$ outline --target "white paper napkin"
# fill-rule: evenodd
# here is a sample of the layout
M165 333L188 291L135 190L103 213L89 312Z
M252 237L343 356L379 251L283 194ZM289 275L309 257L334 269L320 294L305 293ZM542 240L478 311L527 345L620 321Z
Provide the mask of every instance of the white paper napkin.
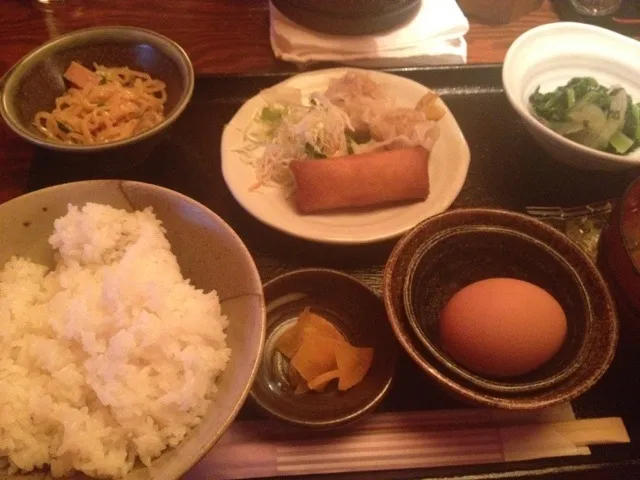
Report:
M470 27L468 21L454 0L423 0L419 11L413 19L395 29L376 35L354 36L330 35L310 30L295 23L283 15L270 3L271 26L270 33L271 46L276 56L286 61L302 64L324 61L363 66L398 66L403 65L414 66L436 64L466 63L467 47L464 37Z

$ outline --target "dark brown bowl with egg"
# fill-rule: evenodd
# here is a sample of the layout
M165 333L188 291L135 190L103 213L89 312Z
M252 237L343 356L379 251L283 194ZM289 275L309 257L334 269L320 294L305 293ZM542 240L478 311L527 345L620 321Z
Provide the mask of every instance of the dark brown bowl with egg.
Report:
M394 333L411 358L430 376L454 395L478 404L511 409L534 409L568 401L585 392L604 374L613 358L618 340L618 322L612 299L605 282L593 262L569 239L548 225L521 214L496 209L463 209L445 213L422 222L398 242L385 267L383 289L385 305ZM440 323L443 310L454 295L475 282L497 278L505 278L522 281L542 289L553 297L561 307L566 317L566 336L553 356L534 370L515 376L488 375L461 363L444 348L440 333ZM535 348L535 336L531 333L531 347Z
M548 388L574 373L589 346L590 332L593 323L586 290L576 270L556 252L545 244L522 232L496 226L489 228L484 225L448 225L446 219L429 224L435 234L417 250L408 268L404 289L404 306L408 321L416 336L443 368L483 389L507 393L527 392ZM490 278L515 279L537 285L557 299L566 317L566 338L551 359L529 373L501 378L500 372L506 368L496 368L497 372L492 376L481 376L460 364L446 350L439 327L442 311L454 295L464 287ZM536 332L530 334L531 350L536 347ZM452 261L456 252L473 252L473 255L462 256ZM515 303L536 303L539 299L524 298ZM467 306L470 316L477 315L474 306ZM508 290L510 282L502 281ZM503 293L508 298L509 291ZM544 328L550 325L539 325Z
M110 26L79 30L58 37L37 48L18 61L0 80L0 112L4 120L12 130L26 140L40 147L50 150L50 157L66 162L77 162L100 171L114 171L127 169L144 161L163 138L168 129L183 112L192 96L195 76L191 62L185 51L171 39L149 30L134 27ZM106 143L84 144L73 144L56 141L46 137L34 125L35 114L41 111L50 112L55 108L57 98L64 94L72 85L64 77L65 72L73 61L91 69L94 63L111 67L126 67L146 73L165 84L167 97L164 107L164 118L153 127L136 135Z

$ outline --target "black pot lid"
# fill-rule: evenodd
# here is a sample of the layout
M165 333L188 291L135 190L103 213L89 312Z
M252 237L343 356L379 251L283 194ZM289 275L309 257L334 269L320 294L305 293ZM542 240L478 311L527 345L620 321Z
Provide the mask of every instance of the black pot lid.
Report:
M272 0L272 4L284 15L294 22L309 29L324 33L342 35L371 35L395 28L414 18L421 6L421 0L398 0L394 1L384 0Z

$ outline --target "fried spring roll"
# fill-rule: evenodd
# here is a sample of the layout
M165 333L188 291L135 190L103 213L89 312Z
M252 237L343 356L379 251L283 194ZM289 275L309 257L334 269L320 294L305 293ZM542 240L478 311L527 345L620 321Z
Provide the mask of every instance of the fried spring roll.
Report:
M293 161L290 166L296 182L295 200L298 210L305 214L342 208L370 206L399 201L424 200L429 192L428 161L429 152L421 146L380 152L376 152L310 161Z

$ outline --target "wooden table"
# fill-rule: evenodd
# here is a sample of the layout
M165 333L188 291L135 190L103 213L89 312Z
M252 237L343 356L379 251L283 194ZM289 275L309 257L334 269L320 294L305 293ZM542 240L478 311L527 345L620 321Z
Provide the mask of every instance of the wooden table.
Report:
M275 58L268 41L269 23L267 0L185 0L175 1L153 0L133 2L129 0L65 0L47 7L40 5L34 0L1 0L0 8L0 76L25 54L56 35L91 26L124 24L148 28L168 36L183 46L192 60L197 74L262 72L275 71L295 71L296 67ZM558 20L549 2L545 1L540 9L508 25L487 25L471 19L471 27L467 37L469 63L502 63L506 51L513 40L524 31L537 25ZM30 145L10 132L4 123L0 121L0 203L25 192L27 176L34 150Z

